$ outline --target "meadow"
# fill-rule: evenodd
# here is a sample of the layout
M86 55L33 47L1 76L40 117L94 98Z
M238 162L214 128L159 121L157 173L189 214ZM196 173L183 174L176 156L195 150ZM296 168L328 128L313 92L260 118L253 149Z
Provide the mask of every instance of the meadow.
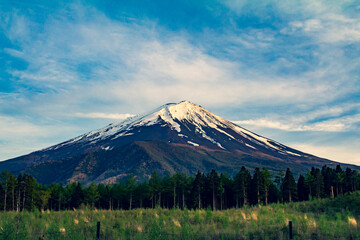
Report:
M157 208L153 209L115 210L91 210L87 208L62 211L4 212L0 213L0 239L96 239L96 222L101 221L100 239L243 239L288 239L288 223L290 219L293 223L293 229L294 239L360 239L360 228L358 223L360 219L360 191L333 199L317 199L309 201L288 203L282 204L278 203L265 206L257 206L219 211L213 211L209 209L192 210L170 209Z

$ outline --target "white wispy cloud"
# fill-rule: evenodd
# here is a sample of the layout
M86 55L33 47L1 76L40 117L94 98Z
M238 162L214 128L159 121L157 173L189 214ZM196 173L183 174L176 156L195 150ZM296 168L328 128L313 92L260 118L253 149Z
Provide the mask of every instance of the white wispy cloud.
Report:
M293 122L291 120L281 121L276 121L269 119L255 119L239 121L234 121L234 123L241 125L246 125L259 128L269 128L282 130L287 131L313 131L336 132L341 132L346 131L352 128L354 123L360 123L360 115L356 115L349 117L340 119L324 121L319 122L310 124L308 123L301 123L297 121Z
M67 136L73 136L79 133L79 129L69 124L62 124L64 125L57 124L53 125L49 124L48 125L32 123L29 118L19 117L15 117L0 115L0 153L1 151L0 161L4 160L24 154L27 154L33 151L48 147L61 141L67 140Z
M350 9L355 9L360 7L360 5L355 2L349 1L345 2L341 1L335 1L331 2L323 0L288 1L276 1L256 2L245 0L226 0L225 4L236 13L240 15L248 8L251 8L258 16L266 18L268 13L265 9L267 6L271 5L275 14L279 15L286 20L290 20L288 26L281 30L282 33L295 34L299 31L316 39L321 42L331 43L344 42L356 42L360 41L360 20L358 15L350 15L346 13ZM292 21L287 14L292 14L297 21ZM346 5L352 3L351 7L347 9Z
M76 113L75 115L76 117L89 118L97 118L114 119L122 120L124 119L135 116L136 115L125 113L127 114L120 114L102 113Z
M352 148L345 144L333 145L319 145L312 143L308 144L300 143L291 144L291 148L292 147L301 151L324 158L330 159L331 160L340 162L345 163L360 165L360 157L359 153L360 143L358 142L356 143L352 143Z
M290 28L283 30L283 33L295 34L298 31L302 31L307 34L317 39L318 41L332 43L345 42L349 43L354 42L360 42L360 18L350 18L343 15L335 14L325 14L319 17L302 21L296 21L290 23Z
M357 103L353 104L346 104L342 106L334 107L326 107L318 109L297 114L293 114L289 116L277 114L274 114L269 118L245 119L247 120L234 121L236 124L249 126L253 128L266 128L277 129L285 131L305 131L340 132L352 131L357 129L357 126L360 122L360 104ZM349 112L356 112L351 114L346 114Z

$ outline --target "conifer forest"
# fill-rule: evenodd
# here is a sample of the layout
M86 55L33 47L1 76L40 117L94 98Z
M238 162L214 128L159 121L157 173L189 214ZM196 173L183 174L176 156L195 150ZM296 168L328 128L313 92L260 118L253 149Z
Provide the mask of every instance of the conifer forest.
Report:
M348 168L344 171L339 165L335 169L325 166L321 169L313 168L305 175L300 175L296 181L289 167L285 172L279 172L275 177L265 168L261 169L256 168L252 175L244 166L234 177L230 177L225 173L219 173L214 170L206 174L199 172L194 177L179 173L173 175L167 174L162 177L155 171L147 182L137 182L135 176L131 175L125 181L114 184L92 184L85 186L77 182L73 182L64 186L60 184L51 184L47 186L38 183L31 175L21 174L17 177L6 171L0 173L0 208L5 211L31 211L35 209L42 210L70 210L85 206L92 208L113 210L117 209L152 208L158 207L162 208L203 209L221 210L261 204L293 202L308 200L314 198L331 198L355 191L360 189L360 174L355 170Z
M360 229L358 225L360 212L360 176L358 172L348 168L344 171L339 165L335 169L325 166L321 169L313 168L305 175L300 175L296 180L289 169L274 176L265 168L256 170L251 174L244 166L235 176L230 177L223 173L218 173L214 170L206 174L199 172L194 177L179 173L161 176L155 171L147 182L137 182L134 176L130 175L126 181L115 184L92 184L84 186L76 182L70 183L64 186L60 184L51 184L47 186L37 183L33 177L27 174L22 174L16 177L7 171L1 173L0 206L2 210L0 217L0 239L155 239L289 239L289 221L293 224L293 239L359 239Z

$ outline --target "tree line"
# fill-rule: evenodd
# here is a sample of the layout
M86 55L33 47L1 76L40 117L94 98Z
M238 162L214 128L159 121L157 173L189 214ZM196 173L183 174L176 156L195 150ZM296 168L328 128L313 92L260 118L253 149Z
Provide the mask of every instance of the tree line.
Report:
M284 202L303 201L315 198L334 197L355 191L360 189L360 173L347 167L345 171L338 165L335 169L325 166L321 169L313 167L306 175L300 175L297 182L289 168L285 172L281 171L274 176L265 168L256 168L252 175L244 166L233 178L224 173L219 174L214 170L207 174L198 171L195 176L188 176L179 172L173 175L167 174L162 177L155 170L148 181L142 182L136 182L136 178L132 175L120 183L106 185L93 183L88 186L84 186L78 182L73 182L64 186L60 184L51 184L47 186L40 184L30 174L21 174L16 177L5 169L0 175L0 209L5 211L42 210L57 210L74 209L86 206L101 209L111 209L153 208L157 207L168 208L195 209L200 208L223 209L261 204L265 205L276 202Z

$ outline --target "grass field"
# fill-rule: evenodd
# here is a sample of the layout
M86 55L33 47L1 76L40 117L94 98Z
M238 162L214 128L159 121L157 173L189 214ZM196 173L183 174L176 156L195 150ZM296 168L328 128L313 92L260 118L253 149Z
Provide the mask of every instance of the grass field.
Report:
M292 220L293 224L294 239L360 239L360 228L358 223L360 219L360 191L353 194L332 199L320 199L304 202L285 204L275 204L238 209L233 209L222 211L199 210L161 209L138 209L127 211L118 210L114 211L81 209L70 211L52 212L48 211L42 212L0 212L0 239L95 239L96 233L96 222L101 221L101 230L100 239L288 239L288 221Z

